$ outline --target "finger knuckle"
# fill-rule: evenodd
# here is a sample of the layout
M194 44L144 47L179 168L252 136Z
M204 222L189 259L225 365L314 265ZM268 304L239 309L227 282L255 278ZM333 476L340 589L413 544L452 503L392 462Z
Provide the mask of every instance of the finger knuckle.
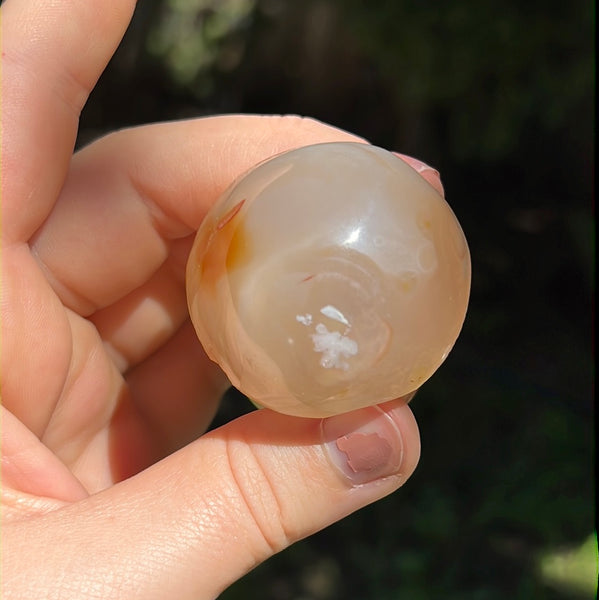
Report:
M281 487L276 480L278 476L269 469L265 467L261 456L251 444L230 439L227 444L227 457L232 480L236 494L241 503L253 533L253 540L256 544L257 559L261 560L284 549L292 542L291 537L287 524L288 517L280 491Z

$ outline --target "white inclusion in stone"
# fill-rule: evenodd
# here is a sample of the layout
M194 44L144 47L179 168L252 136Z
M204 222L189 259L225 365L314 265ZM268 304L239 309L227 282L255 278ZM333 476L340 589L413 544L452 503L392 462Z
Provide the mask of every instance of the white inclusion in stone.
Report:
M311 335L314 345L314 351L323 353L320 361L320 365L325 368L335 368L344 370L348 370L349 365L346 359L357 354L358 350L358 346L357 342L344 335L336 331L330 332L324 324L318 323L316 326L316 333Z
M340 311L335 307L331 305L327 305L320 309L320 311L323 315L346 325L349 326L350 324L341 311Z
M312 315L308 313L304 315L296 315L296 320L302 324L308 326L311 324L312 320Z

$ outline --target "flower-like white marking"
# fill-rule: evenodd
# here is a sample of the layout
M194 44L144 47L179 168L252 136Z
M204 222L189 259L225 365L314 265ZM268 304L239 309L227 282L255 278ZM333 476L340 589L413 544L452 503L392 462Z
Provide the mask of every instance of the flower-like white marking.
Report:
M356 341L336 331L329 331L323 323L316 324L316 333L311 335L314 345L314 351L322 353L320 365L325 368L336 368L348 371L349 365L346 359L357 354L358 350L358 345Z
M296 315L296 320L300 323L304 325L308 326L311 324L312 320L312 315L308 313L304 314L306 315Z

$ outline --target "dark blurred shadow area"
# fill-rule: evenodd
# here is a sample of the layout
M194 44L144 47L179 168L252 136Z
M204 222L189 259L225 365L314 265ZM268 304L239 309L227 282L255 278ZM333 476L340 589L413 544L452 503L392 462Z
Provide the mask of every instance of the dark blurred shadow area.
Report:
M594 6L588 2L492 0L470 1L329 0L164 0L140 3L129 32L82 114L80 145L110 130L139 123L224 113L295 113L313 116L366 137L375 144L421 158L441 171L447 196L469 240L473 263L473 289L464 330L448 360L411 403L421 427L423 450L419 470L401 492L296 545L246 577L223 595L225 599L306 600L432 598L477 600L595 598L597 570L594 505L593 353L594 239ZM248 408L244 399L232 392L225 400L219 419L233 418Z

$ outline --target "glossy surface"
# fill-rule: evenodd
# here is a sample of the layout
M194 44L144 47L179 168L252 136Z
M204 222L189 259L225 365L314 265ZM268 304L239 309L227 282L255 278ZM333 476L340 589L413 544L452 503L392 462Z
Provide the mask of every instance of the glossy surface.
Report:
M292 415L319 417L344 412L408 394L422 385L442 363L458 337L466 312L470 286L470 256L464 235L449 205L416 171L388 151L362 144L330 142L287 152L259 165L232 186L207 215L197 235L187 267L188 302L192 321L209 356L221 365L233 384L256 403Z

